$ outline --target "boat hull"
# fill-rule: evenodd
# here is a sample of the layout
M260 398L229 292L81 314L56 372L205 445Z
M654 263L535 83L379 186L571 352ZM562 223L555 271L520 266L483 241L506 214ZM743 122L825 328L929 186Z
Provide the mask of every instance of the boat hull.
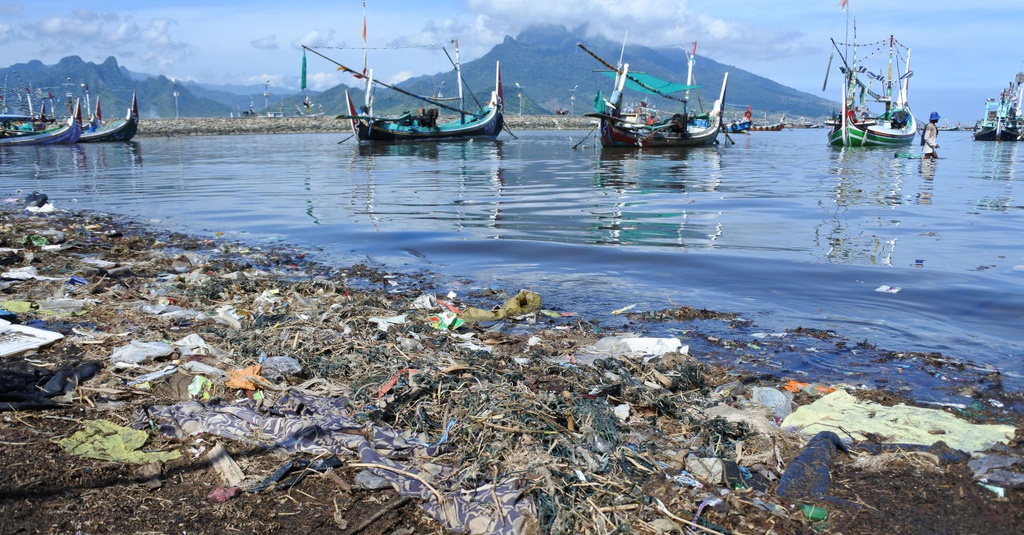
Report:
M123 142L131 140L138 131L139 115L136 95L133 92L131 104L124 119L109 124L105 126L93 126L84 130L78 141L80 143L109 142ZM94 125L100 125L99 110L99 104L97 100L97 111L93 121Z
M80 125L66 125L60 128L35 134L14 136L0 137L0 146L40 145L75 144L81 135L81 129Z
M733 134L734 133L745 133L752 129L752 123L748 120L744 120L746 121L734 122L727 125L723 125L723 130L727 133Z
M828 136L829 144L833 146L864 147L876 146L881 147L904 146L911 144L917 134L915 121L911 119L902 128L894 128L878 124L870 125L848 122L841 122L833 127Z
M1021 141L1021 131L1015 128L981 127L974 132L973 136L975 141Z
M716 144L720 128L717 124L698 129L692 128L690 124L684 129L660 128L656 125L650 126L623 126L620 122L607 118L600 118L601 132L601 142L603 147L689 147Z
M63 126L38 132L26 133L13 132L5 129L0 136L0 146L48 145L73 144L77 142L82 133L81 115L76 102L74 116Z
M360 141L396 142L411 141L431 141L462 140L476 138L495 139L501 132L504 126L503 115L497 108L490 108L478 119L464 121L459 120L435 125L424 124L414 119L407 124L403 121L366 119L353 119L356 136Z
M91 131L83 131L77 143L114 142L121 142L131 140L137 132L138 124L134 118L130 118L125 120L121 120L102 128Z

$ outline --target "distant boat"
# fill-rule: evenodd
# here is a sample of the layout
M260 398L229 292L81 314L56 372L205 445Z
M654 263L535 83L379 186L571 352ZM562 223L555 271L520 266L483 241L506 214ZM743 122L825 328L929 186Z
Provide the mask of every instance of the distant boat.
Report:
M585 115L600 120L601 141L603 147L688 147L714 144L723 128L722 115L728 77L728 73L724 74L720 95L709 113L699 114L691 113L686 106L689 99L672 96L676 93L699 88L691 84L694 53L689 54L687 84L674 83L643 73L630 73L628 63L615 67L589 50L582 44L577 45L608 68L615 79L612 92L606 101L599 93L595 102L595 111ZM623 104L623 90L627 86L631 89L684 103L682 113L663 114L643 103L628 109Z
M984 117L976 124L973 136L976 141L1020 141L1024 132L1024 119L1021 115L1020 107L1024 97L1024 72L1018 72L1014 80L1007 88L1002 91L998 100L990 98L986 101Z
M723 132L728 133L746 133L752 128L751 109L749 105L742 119L736 120L729 123L723 123Z
M72 116L62 126L48 126L44 113L39 117L34 117L30 115L0 115L0 146L72 144L76 143L80 137L82 132L81 110L76 99Z
M834 116L825 123L829 128L828 139L829 145L849 147L876 146L899 146L911 144L917 132L917 124L908 104L908 91L909 79L912 75L910 68L910 50L899 44L891 34L888 39L888 74L884 76L870 72L863 64L875 54L884 50L884 44L876 42L865 45L854 43L845 45L846 55L833 38L832 43L843 64L839 69L844 76L841 113ZM877 114L870 111L865 104L868 96L875 102L884 104L884 110ZM893 75L894 68L900 69L895 55L905 53L905 64L902 74ZM857 52L862 49L867 53L867 58L857 58ZM879 92L871 88L876 82L880 84Z
M750 130L753 131L782 131L785 127L785 115L783 115L779 122L771 124L766 123L762 124L755 124L751 125Z
M95 111L87 127L86 126L77 142L81 143L130 141L138 131L139 116L136 96L133 91L131 104L128 109L125 119L104 123L102 119L100 100L97 96Z

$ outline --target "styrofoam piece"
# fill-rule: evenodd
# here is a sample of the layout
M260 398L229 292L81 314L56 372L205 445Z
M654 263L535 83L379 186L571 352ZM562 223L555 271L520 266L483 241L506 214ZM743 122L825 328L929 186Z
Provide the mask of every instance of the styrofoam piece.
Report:
M63 338L62 334L41 329L11 323L5 320L0 320L0 357L14 356L47 345Z

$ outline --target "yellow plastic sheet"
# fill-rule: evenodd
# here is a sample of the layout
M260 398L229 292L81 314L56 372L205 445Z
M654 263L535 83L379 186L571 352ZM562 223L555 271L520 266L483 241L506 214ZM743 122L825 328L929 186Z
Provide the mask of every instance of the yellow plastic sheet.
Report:
M540 295L532 291L520 290L516 295L505 301L501 308L494 310L486 310L470 307L459 314L459 318L465 321L473 321L482 322L497 321L509 317L520 316L534 312L540 309L542 305L542 300Z
M797 428L811 436L821 431L833 431L843 437L845 430L859 440L867 440L865 433L872 433L886 438L886 442L930 445L940 440L953 448L971 453L986 450L995 442L1006 442L1014 436L1015 430L1014 426L991 424L974 424L941 410L909 406L901 404L889 407L872 402L858 400L844 390L837 390L808 405L800 407L786 418L781 425L785 428Z
M107 420L91 420L86 422L83 429L66 438L59 440L58 444L69 454L97 459L141 464L151 462L172 460L180 457L180 451L148 452L140 451L149 437L148 432L123 427Z

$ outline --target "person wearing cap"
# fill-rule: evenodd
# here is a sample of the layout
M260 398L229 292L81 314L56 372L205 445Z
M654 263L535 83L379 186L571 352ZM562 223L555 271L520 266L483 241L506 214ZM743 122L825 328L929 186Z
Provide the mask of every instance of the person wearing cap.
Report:
M938 130L937 123L940 117L937 111L930 114L929 122L925 126L922 134L923 158L938 159L937 149L940 147L937 141Z

